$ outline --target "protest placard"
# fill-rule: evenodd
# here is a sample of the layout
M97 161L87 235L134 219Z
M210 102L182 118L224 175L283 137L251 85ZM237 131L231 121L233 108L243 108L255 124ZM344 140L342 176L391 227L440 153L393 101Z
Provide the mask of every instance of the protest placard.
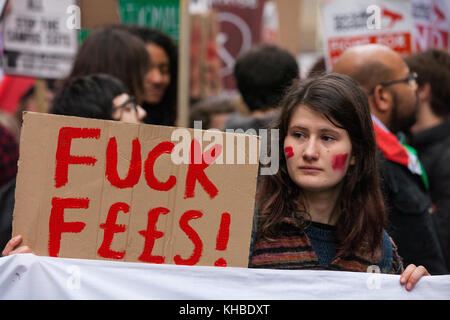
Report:
M76 4L76 0L42 0L38 1L14 0L11 4L11 10L5 18L3 36L4 46L3 65L5 74L21 75L39 78L52 78L57 79L65 77L70 70L78 46L76 25L71 23L73 17L70 8Z
M81 17L80 21L81 25L80 26L83 30L87 30L112 24L116 24L120 22L119 20L118 7L117 0L79 0L80 13Z
M191 14L190 67L190 97L198 100L206 97L220 94L222 90L222 78L220 73L221 67L221 61L219 57L217 47L218 23L216 20L216 15L214 11L210 10L202 13Z
M25 242L36 254L46 256L190 265L247 267L253 215L258 163L258 151L249 149L259 141L258 136L137 124L35 113L25 113L20 142L20 154L13 225L13 235L22 234ZM238 152L244 152L249 161L242 164L224 164L223 159L238 157ZM245 139L245 144L238 143L237 137Z
M151 1L147 0L118 0L121 22L128 24L144 25L163 31L172 37L178 43L180 36L180 0L156 0Z
M450 5L449 1L443 0L412 0L412 10L414 22L414 47L415 51L422 52L429 48L437 48L449 50L450 24Z
M239 55L250 49L254 45L261 43L262 37L262 33L263 11L266 0L253 0L249 1L243 0L226 1L220 0L211 0L211 7L217 12L216 18L220 26L220 32L217 37L218 49L218 53L222 63L221 75L224 88L232 91L236 89L236 84L233 75L233 70L235 62Z
M373 43L377 43L385 45L402 55L412 54L413 44L412 34L413 30L413 25L411 3L409 0L395 0L391 1L381 0L350 0L346 1L338 0L321 3L321 10L325 56L328 69L331 69L335 61L347 48L358 45Z

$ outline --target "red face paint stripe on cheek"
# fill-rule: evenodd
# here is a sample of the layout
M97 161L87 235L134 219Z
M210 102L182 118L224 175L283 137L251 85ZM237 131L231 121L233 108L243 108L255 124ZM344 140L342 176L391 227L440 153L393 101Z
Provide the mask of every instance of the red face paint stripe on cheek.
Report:
M284 150L286 159L288 159L294 156L293 148L289 146L287 147L285 147Z
M332 164L332 168L335 170L345 170L348 156L348 154L341 154L333 156Z

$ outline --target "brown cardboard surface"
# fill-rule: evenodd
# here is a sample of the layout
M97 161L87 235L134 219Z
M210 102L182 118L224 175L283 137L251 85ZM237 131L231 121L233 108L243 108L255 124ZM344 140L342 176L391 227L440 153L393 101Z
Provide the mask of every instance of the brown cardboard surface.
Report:
M193 197L186 198L186 181L190 164L174 164L169 153L165 153L155 159L154 176L163 183L172 175L176 178L176 185L168 191L159 191L149 187L146 177L148 153L159 143L171 140L172 132L178 128L135 124L26 112L24 116L20 145L20 154L13 225L13 235L22 234L26 244L38 255L93 259L106 259L97 254L106 233L100 226L106 221L111 205L120 202L130 205L128 213L119 210L115 224L124 226L126 231L114 233L110 247L112 251L125 252L122 258L105 257L112 260L139 262L147 239L144 235L149 221L148 214L153 208L164 207L170 212L159 215L154 233L163 232L161 238L154 237L154 246L151 255L164 257L163 263L176 264L174 257L190 259L200 240L203 247L199 259L177 264L187 264L213 266L219 258L226 259L226 266L247 267L253 215L258 164L248 164L249 157L254 155L254 151L245 149L246 164L211 164L203 171L218 191L217 195L212 197L197 179ZM97 159L94 165L68 164L67 184L57 187L55 178L59 135L63 127L100 129L98 138L75 138L71 140L70 156L93 157ZM112 185L105 175L107 159L106 150L111 137L115 137L117 142L117 172L121 179L127 178L132 152L132 141L138 137L141 147L142 168L138 182L132 187L122 189ZM60 230L75 222L82 222L86 224L80 232L61 232L60 249L57 254L50 254L50 220L57 215L52 211L54 198L65 198L89 199L88 208L65 208ZM218 250L217 241L223 212L230 213L229 237L225 250ZM189 139L196 138L202 142L203 153L218 141L206 140L205 130L183 129L190 133ZM225 163L227 145L232 143L235 156L241 146L233 139L226 139L227 133L217 133L223 140L223 158ZM189 219L185 225L181 222L189 210L199 210L203 216ZM247 143L258 142L259 138L246 135ZM52 227L52 235L58 228Z
M81 28L86 29L90 29L99 27L104 25L113 24L119 23L119 14L117 0L79 0L79 3L81 11Z

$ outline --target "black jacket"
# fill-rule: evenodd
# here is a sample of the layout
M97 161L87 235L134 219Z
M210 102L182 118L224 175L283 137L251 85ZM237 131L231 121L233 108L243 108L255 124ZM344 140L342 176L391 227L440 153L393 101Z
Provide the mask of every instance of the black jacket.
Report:
M154 105L144 102L140 106L146 111L147 115L142 121L147 124L167 126L174 126L174 124L176 116L174 116L168 106L161 104L156 104Z
M417 149L419 157L428 175L432 202L436 210L433 215L440 242L447 265L447 269L450 269L450 118L446 122L434 127L418 133L413 137L412 142L413 146Z
M15 199L15 194L16 178L14 177L13 179L3 186L0 190L0 256L6 244L10 239L12 234L12 226L13 214Z
M408 168L395 162L388 160L379 152L379 161L382 180L382 187L386 203L388 220L387 231L397 245L399 255L403 258L403 262L405 267L410 264L421 265L425 266L431 275L442 274L446 274L447 270L432 218L431 213L431 200L420 177L410 172Z

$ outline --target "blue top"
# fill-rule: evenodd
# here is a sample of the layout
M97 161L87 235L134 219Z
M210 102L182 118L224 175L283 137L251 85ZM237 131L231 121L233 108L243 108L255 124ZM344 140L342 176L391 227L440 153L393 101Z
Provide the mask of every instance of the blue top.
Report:
M304 230L310 241L312 245L313 249L317 256L320 264L324 266L328 266L333 260L336 256L337 251L336 250L335 235L336 227L316 222L311 222L311 225Z
M335 238L336 227L329 225L316 222L311 222L311 225L304 230L310 241L314 251L318 258L320 265L327 266L333 261L337 254ZM382 260L378 263L381 273L389 273L392 267L393 248L392 247L389 236L385 230L383 230L383 255Z
M310 226L304 229L304 231L309 239L321 265L328 266L333 261L337 254L335 238L336 227L329 225L316 222L311 222ZM392 267L393 253L393 248L389 236L383 228L383 255L382 260L378 263L381 273L390 273ZM250 244L249 261L251 260L252 253L256 236L257 214L255 214L254 218Z

